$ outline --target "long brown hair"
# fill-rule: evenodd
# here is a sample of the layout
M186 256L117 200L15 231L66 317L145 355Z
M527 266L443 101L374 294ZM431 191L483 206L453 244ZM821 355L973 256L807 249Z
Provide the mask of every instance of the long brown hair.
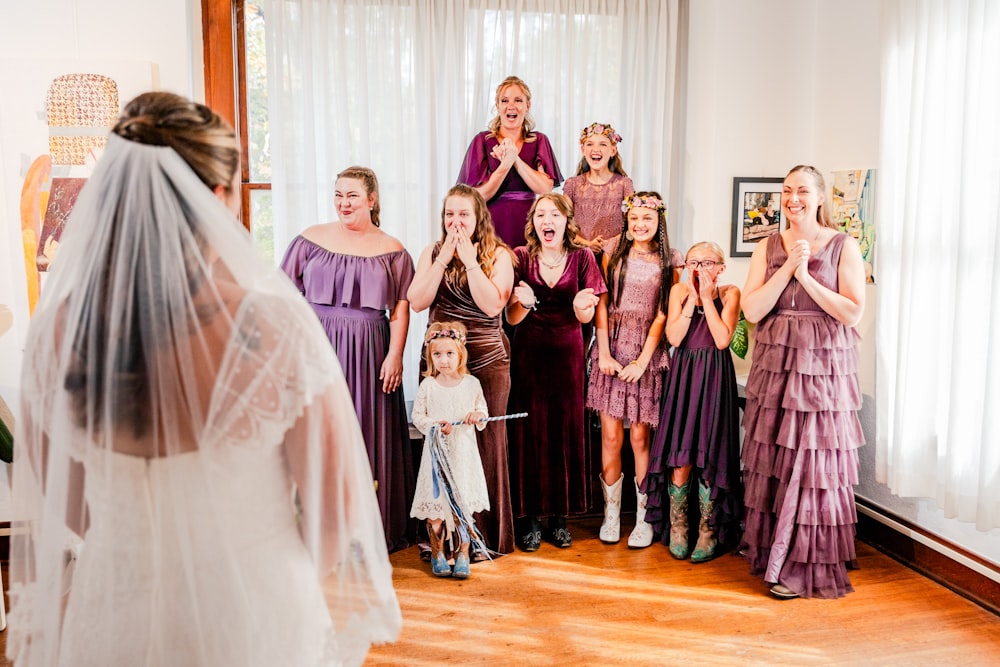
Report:
M380 199L378 181L374 171L369 168L355 165L347 168L337 174L336 179L347 178L361 181L368 196L374 195L374 201L371 211L371 218L372 222L376 227L380 227L380 221L379 217L380 209Z
M622 226L616 246L608 260L605 277L611 303L617 307L620 302L626 280L627 266L626 258L633 247L634 240L628 238L628 211L632 206L623 206ZM668 311L669 293L674 281L674 270L672 262L672 252L666 227L666 217L665 206L657 210L658 229L653 241L660 265L659 308L664 314ZM654 191L643 191L630 196L625 202L635 199L656 199L662 201L661 195Z
M574 211L572 201L566 196L560 193L548 193L538 197L533 204L528 214L525 230L526 246L531 257L537 257L541 250L541 243L535 230L533 220L538 204L544 200L552 201L560 212L565 216L567 221L563 241L563 246L566 251L587 247L581 239L581 232L575 221Z
M494 101L497 113L487 126L490 131L498 140L502 138L500 134L501 120L499 109L500 100L504 90L511 86L518 86L524 94L529 107L531 100L531 93L526 83L517 76L512 75L505 78L496 88ZM521 139L525 142L530 142L535 140L534 134L535 122L528 107L525 112L521 130Z
M510 249L496 233L486 201L478 190L466 184L456 184L449 189L442 202L441 219L441 228L442 236L434 253L435 257L440 246L444 241L448 233L445 220L445 211L448 198L455 196L472 199L476 222L475 229L470 239L472 243L477 244L477 260L485 275L491 278L497 252L502 251L510 254L513 262L513 254ZM453 284L464 285L467 280L465 268L456 253L445 271L446 279Z
M819 171L814 167L810 165L798 165L789 170L785 178L796 172L802 172L810 176L813 180L815 186L824 197L824 202L826 197L826 189L825 180ZM817 210L817 222L822 226L837 230L838 228L833 222L830 215L828 207L824 204L820 204Z

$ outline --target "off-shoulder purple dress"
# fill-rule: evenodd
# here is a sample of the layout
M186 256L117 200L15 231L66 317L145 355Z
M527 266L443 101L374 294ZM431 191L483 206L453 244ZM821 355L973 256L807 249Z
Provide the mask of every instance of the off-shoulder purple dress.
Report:
M529 212L536 195L512 166L496 194L487 202L497 234L512 248L523 245L525 241L524 230ZM475 136L466 153L457 182L476 187L482 185L499 166L501 162L491 155L492 149L500 143L491 131L483 131ZM524 141L519 151L519 158L537 170L540 166L552 180L555 187L563 181L556 158L548 138L540 132L534 132L534 141Z
M695 469L689 492L693 506L697 507L698 479L704 479L709 485L714 506L710 522L721 545L731 547L739 540L743 498L740 474L738 391L732 355L728 347L720 350L716 346L702 308L698 307L692 315L687 334L674 352L664 386L662 413L651 447L649 468L644 486L648 495L646 519L662 537L663 544L669 544L669 499L666 491L673 468L691 465ZM715 300L716 311L722 313L723 301L718 296Z
M563 516L587 511L591 474L589 458L584 439L584 344L580 323L575 316L572 303L579 290L591 287L597 296L607 290L593 254L589 249L575 249L568 252L563 273L551 288L542 279L537 258L531 258L525 246L515 249L517 261L515 284L523 280L533 289L538 305L515 328L511 349L511 388L508 411L512 413L528 412L527 418L508 421L512 502L515 518Z
M407 546L413 534L409 511L415 487L415 474L402 386L389 394L383 392L379 374L388 351L390 336L388 314L405 295L414 274L413 262L407 251L400 250L371 257L349 255L332 252L299 235L291 242L281 266L314 309L336 352L353 399L377 486L377 492L388 549L393 550Z
M631 178L615 173L605 184L593 184L588 181L586 173L568 178L563 185L563 193L573 202L575 220L584 238L590 241L600 235L605 241L620 234L623 229L623 214L621 208L623 200L636 192Z
M742 453L746 512L744 540L752 573L763 574L764 582L782 584L804 597L837 598L853 590L846 569L855 564L855 526L857 519L852 485L858 483L858 449L865 442L857 414L862 402L857 375L859 333L825 313L793 277L772 309L756 326L754 356L746 388L745 435ZM831 290L838 290L838 266L847 234L839 233L809 259L809 273ZM779 234L767 239L765 281L786 261L787 254Z

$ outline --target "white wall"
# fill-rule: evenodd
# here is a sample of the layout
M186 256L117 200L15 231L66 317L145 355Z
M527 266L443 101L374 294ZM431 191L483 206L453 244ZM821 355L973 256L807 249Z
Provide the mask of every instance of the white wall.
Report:
M697 240L713 240L730 249L733 176L783 176L792 166L802 163L816 165L829 178L833 170L878 167L880 99L880 39L882 2L869 0L839 0L835 3L812 0L691 0L685 170L679 227L673 230L675 245L684 249ZM874 479L875 427L875 304L877 285L867 288L865 317L858 328L863 337L861 382L866 401L860 416L868 444L861 451L861 480L856 494L994 563L1000 564L1000 529L982 533L969 524L947 519L925 501L898 498ZM724 280L743 287L750 259L730 258Z
M138 70L148 73L146 88L154 87L204 99L201 46L201 0L166 2L147 0L41 0L37 2L5 2L0 23L0 81L24 81L26 71L41 71L78 62L81 66L139 64ZM0 395L12 406L16 406L21 357L28 326L27 300L21 245L18 205L24 173L34 156L23 150L17 128L34 120L45 107L45 97L32 94L30 99L11 99L9 88L0 104L0 277L0 305L13 309L15 326L0 337Z

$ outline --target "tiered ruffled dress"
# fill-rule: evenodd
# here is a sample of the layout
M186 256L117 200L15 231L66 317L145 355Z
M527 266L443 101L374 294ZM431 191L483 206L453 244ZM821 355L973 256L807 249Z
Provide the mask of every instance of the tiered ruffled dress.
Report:
M857 416L862 400L857 374L859 335L824 312L792 278L773 309L756 327L753 362L746 389L743 456L746 514L744 541L751 570L770 584L780 583L804 597L837 598L853 590L846 571L855 565L855 535L856 513L852 486L858 482L858 449L863 443L863 432ZM809 259L809 274L833 291L838 289L838 265L847 234L838 234ZM787 254L778 234L768 238L766 280L786 261Z
M697 506L697 479L704 479L709 485L714 506L710 522L721 545L735 546L738 541L743 499L740 478L739 421L738 394L734 366L729 348L717 349L702 308L698 308L692 316L688 331L680 345L675 349L665 384L662 418L653 440L645 489L648 495L647 518L665 544L669 544L669 499L666 492L672 469L689 465L695 468L690 489L691 507ZM716 312L722 312L723 304L721 298L715 298Z
M369 257L332 252L299 235L291 243L282 262L282 268L315 311L335 350L352 396L372 466L389 551L408 546L413 533L409 511L415 485L415 473L402 385L387 395L378 376L388 351L390 332L387 312L394 308L399 300L404 300L414 273L412 258L404 249Z
M611 356L624 366L639 357L651 325L658 312L659 292L661 277L659 255L644 256L634 252L625 259L624 284L619 304L613 304L613 295L608 295L608 335ZM616 376L604 375L598 371L599 351L597 344L592 345L590 358L591 368L586 407L617 419L627 419L629 423L645 423L655 428L659 422L663 375L670 362L665 339L657 348L643 376L635 383L625 382ZM606 244L605 253L614 250L613 244Z

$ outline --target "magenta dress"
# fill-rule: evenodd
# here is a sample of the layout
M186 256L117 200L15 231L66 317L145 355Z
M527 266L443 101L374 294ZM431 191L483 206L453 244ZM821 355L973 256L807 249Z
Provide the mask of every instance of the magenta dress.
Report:
M290 244L282 263L282 268L313 308L328 336L338 357L353 400L372 466L387 544L390 551L407 546L413 534L409 511L415 487L415 471L402 386L386 395L378 377L389 347L390 334L388 313L405 295L415 272L412 259L405 249L369 257L334 253L298 235Z
M640 355L651 325L659 311L659 294L661 275L658 255L646 256L633 251L624 261L624 284L619 305L612 304L613 295L608 294L608 333L611 356L622 364L627 364ZM599 349L597 343L591 346L591 371L585 407L621 420L627 419L631 423L643 423L655 428L659 422L663 372L671 365L665 337L654 353L644 375L635 383L625 382L616 376L607 376L599 372ZM605 253L612 251L614 246L605 245Z
M501 326L501 315L488 316L476 305L466 279L453 284L446 275L440 283L429 313L428 322L459 321L467 327L468 370L480 381L490 415L503 415L507 413L507 404L511 386L510 369L510 344ZM514 528L512 515L508 466L508 449L507 426L504 421L493 421L476 434L489 497L490 509L476 514L476 523L483 532L488 547L503 555L514 551ZM440 245L432 252L432 258L436 258Z
M863 403L857 375L859 334L824 312L792 278L773 309L756 327L753 360L746 388L743 455L746 515L743 539L752 573L762 574L765 582L783 584L803 597L837 598L853 590L846 571L856 563L855 538L856 512L852 485L858 483L858 449L865 442L857 413ZM809 259L809 273L827 288L838 290L838 264L847 235L840 232ZM787 254L779 234L768 238L766 280L786 261Z
M563 192L574 204L574 218L584 238L591 240L601 235L606 241L620 234L624 228L622 206L623 200L636 192L631 178L618 174L613 174L610 180L604 184L596 185L589 182L585 173L567 179L563 186Z
M529 212L536 196L513 167L512 167L494 196L487 203L497 233L511 249L525 244L524 230ZM482 131L475 136L466 153L457 182L477 187L485 183L501 163L490 154L499 142L492 132ZM563 180L553 149L547 137L539 131L532 134L534 141L525 141L520 148L519 157L526 163L536 169L541 167L557 187Z
M651 446L650 463L644 487L648 495L646 520L654 526L654 532L662 535L663 544L669 544L669 499L666 491L673 468L691 465L693 469L689 491L690 507L698 507L698 479L704 479L710 487L714 506L710 521L720 545L731 547L739 541L743 498L740 476L739 415L737 382L731 353L728 347L720 350L716 346L703 311L701 306L694 311L686 336L674 352L665 384L662 415ZM723 306L721 298L715 298L715 307L721 314ZM696 508L690 515L700 516Z
M530 258L526 246L515 249L517 260L515 284L522 280L532 287L538 306L515 326L511 357L511 389L508 412L529 412L526 418L511 420L508 427L513 511L515 518L563 516L587 511L591 473L588 454L584 439L584 346L580 323L575 317L572 301L580 290L591 287L598 296L607 290L592 251L585 249L569 250L562 275L553 287L549 287L540 276L538 259Z

